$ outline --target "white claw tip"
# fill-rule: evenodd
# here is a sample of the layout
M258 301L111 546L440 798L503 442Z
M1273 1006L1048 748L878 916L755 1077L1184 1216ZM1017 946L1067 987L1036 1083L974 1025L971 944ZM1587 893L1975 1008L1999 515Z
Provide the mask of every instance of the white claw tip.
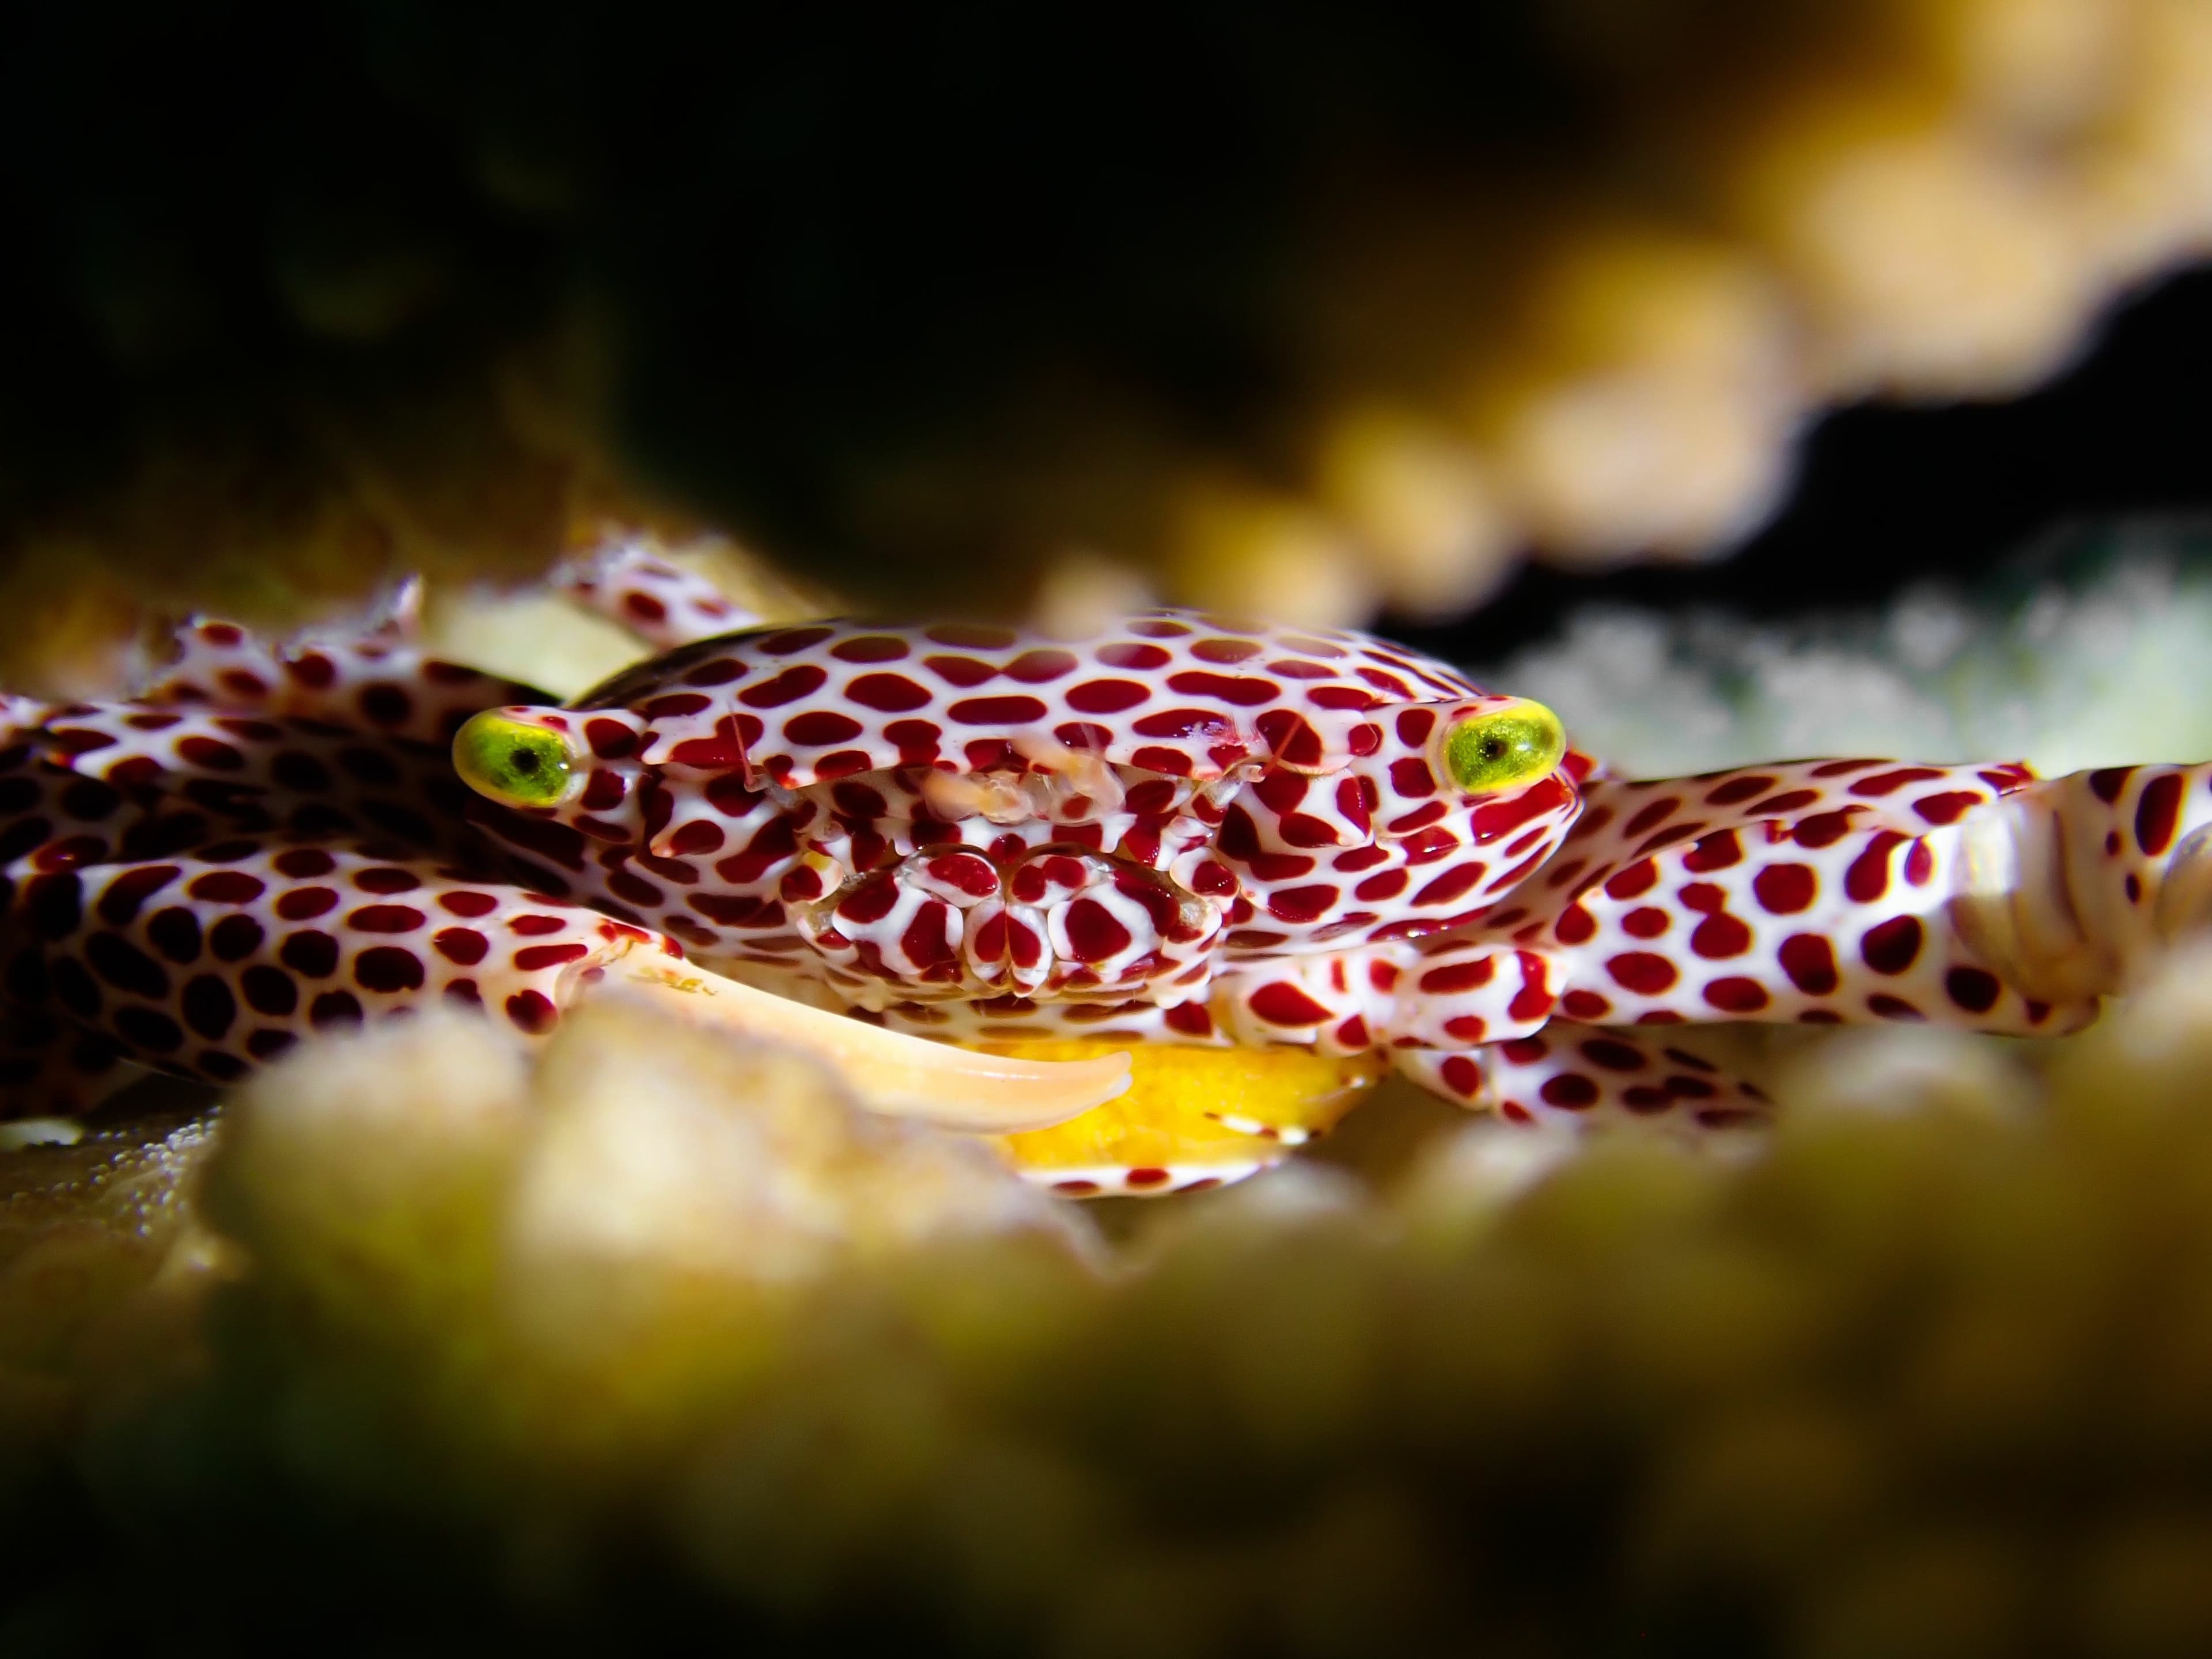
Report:
M807 1051L836 1071L866 1109L964 1132L1000 1134L1049 1127L1122 1094L1131 1084L1131 1060L1126 1052L1074 1061L1029 1060L979 1053L890 1030L762 991L705 970L640 954L623 958L606 984L618 994L643 997L696 1023Z

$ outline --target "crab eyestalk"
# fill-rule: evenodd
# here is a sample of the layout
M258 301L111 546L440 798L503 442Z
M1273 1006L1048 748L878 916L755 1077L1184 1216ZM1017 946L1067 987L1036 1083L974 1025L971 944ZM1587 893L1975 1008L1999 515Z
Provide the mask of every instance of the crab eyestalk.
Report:
M562 805L575 789L583 769L574 745L563 733L507 710L486 710L470 718L456 732L452 752L456 773L473 789L489 799L516 808L550 808Z
M1491 794L1535 782L1557 769L1565 752L1565 732L1556 714L1543 704L1516 698L1498 708L1461 718L1444 726L1437 741L1440 769L1455 788L1467 794Z

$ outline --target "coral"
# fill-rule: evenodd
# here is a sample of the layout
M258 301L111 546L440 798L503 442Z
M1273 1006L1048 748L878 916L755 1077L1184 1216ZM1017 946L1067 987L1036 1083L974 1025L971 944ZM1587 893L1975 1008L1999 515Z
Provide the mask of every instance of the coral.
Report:
M802 15L765 32L575 0L526 21L370 3L310 18L141 7L41 19L0 65L13 167L0 191L25 252L0 278L13 340L0 386L0 601L31 623L0 645L11 682L80 688L147 612L208 604L262 623L330 609L407 568L513 582L534 574L611 507L676 533L705 520L876 608L992 606L1089 614L1146 581L1170 596L1340 620L1376 605L1446 615L1479 601L1528 545L1571 564L1705 555L1758 522L1786 477L1793 426L1839 399L2008 393L2063 362L2106 298L2205 248L2212 17L2200 0L1915 0L1761 6L1520 0L1418 24L1358 10L1260 29L1237 7L1199 6L1164 41L1133 20L1067 40L1011 9L859 30Z
M1541 699L1558 710L1579 742L1634 775L1676 775L1795 754L1907 753L1932 759L2020 756L2046 773L2212 751L2212 566L2205 529L2140 522L2061 536L1972 596L1933 580L1905 592L1877 613L1752 624L1721 611L1658 614L1620 606L1591 607L1574 616L1561 637L1531 647L1480 675L1486 682Z
M1073 1224L1048 1198L1006 1176L983 1146L861 1114L804 1057L736 1044L614 1000L580 1013L534 1063L495 1028L453 1015L368 1036L328 1056L243 1086L207 1184L209 1217L250 1252L280 1318L306 1314L328 1362L358 1361L413 1391L456 1457L592 1468L650 1455L668 1428L773 1364L811 1289L827 1279L878 1273L932 1242L1031 1231L1057 1242Z
M475 1645L673 1647L707 1623L727 1640L807 1652L892 1640L921 1650L1223 1652L2195 1653L2212 1641L2211 1396L2212 947L2197 945L2079 1037L2020 1042L1908 1029L1706 1033L1788 1103L1772 1145L1711 1155L1628 1132L1579 1148L1379 1089L1322 1148L1230 1191L1148 1206L1055 1206L973 1143L857 1115L805 1060L724 1043L619 1005L587 1009L533 1062L488 1025L430 1017L294 1056L228 1102L218 1137L170 1110L13 1155L0 1253L0 1488L12 1593L0 1638L70 1652L127 1643L232 1646L312 1625L346 1648L386 1650L431 1629ZM2116 538L2088 575L2026 583L1996 604L1921 595L1881 616L1790 629L1659 622L1586 626L1544 662L1705 711L1683 732L1649 712L1614 728L1624 748L1718 760L1788 726L1822 747L1874 706L1918 708L1929 740L1966 746L2019 720L2063 750L2077 729L2184 741L2205 707L2163 711L2142 680L2202 626L2204 567L2139 536Z
M898 1632L908 1644L1034 1651L1581 1652L1640 1638L1656 1650L2191 1652L2212 1637L2204 1571L2207 1206L2212 957L2188 957L2092 1036L2045 1049L2028 1069L1931 1065L1940 1087L1809 1103L1764 1157L1731 1164L1628 1134L1569 1159L1540 1139L1476 1123L1436 1138L1386 1198L1313 1165L1153 1214L1111 1271L1079 1212L1050 1211L969 1149L856 1118L803 1066L720 1054L621 1012L580 1022L532 1079L485 1028L431 1023L362 1040L350 1070L293 1063L246 1093L207 1175L207 1213L238 1257L160 1269L117 1239L89 1302L116 1304L132 1279L199 1277L209 1356L161 1387L81 1369L76 1442L106 1531L45 1607L76 1640L151 1630L117 1580L177 1584L152 1614L172 1636L236 1635L292 1605L374 1607L352 1630L368 1646L420 1621L638 1638L673 1609L805 1645ZM237 1481L259 1506L242 1516L219 1495Z

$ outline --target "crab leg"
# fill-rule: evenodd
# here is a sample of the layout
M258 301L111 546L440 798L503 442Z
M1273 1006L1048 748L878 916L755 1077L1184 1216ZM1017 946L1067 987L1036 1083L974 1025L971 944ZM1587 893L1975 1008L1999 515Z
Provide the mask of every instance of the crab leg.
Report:
M2103 995L2125 988L2158 950L2212 921L2212 765L2112 769L2039 781L2024 769L1843 760L1637 784L1604 779L1589 786L1589 820L1534 884L1561 896L1553 915L1496 939L1424 940L1394 967L1320 959L1273 971L1242 1000L1261 1019L1296 1013L1307 1027L1279 1035L1328 1042L1334 1032L1319 1021L1352 1016L1390 1043L1397 1066L1435 1092L1521 1123L1597 1121L1608 1115L1724 1127L1764 1117L1765 1097L1659 1035L1683 1020L1923 1021L2003 1033L2058 1033L2089 1022Z
M1647 784L1602 783L1588 793L1600 827L1569 841L1545 884L1565 874L1567 902L1530 937L1565 966L1561 1011L1575 1018L1622 1024L1675 1020L1922 1021L2008 1034L2058 1034L2090 1022L2102 996L2124 988L2152 954L2212 912L2212 765L2124 767L2038 781L2022 768L1918 766L1881 761L1815 763Z
M2120 990L2134 981L2152 956L2185 934L2212 923L2212 765L2109 768L2033 783L1969 818L1962 827L1959 890L1950 904L1951 916L1959 934L2007 981L2031 995L2056 1001Z
M307 635L273 643L222 618L198 617L175 631L169 659L138 688L132 701L215 723L293 717L346 728L356 747L362 738L433 744L441 752L461 722L482 708L508 702L542 701L547 695L532 687L436 658L415 641L403 614L385 628L349 636ZM118 720L133 711L116 706L112 712Z
M1121 1091L1128 1081L1127 1056L1054 1063L1014 1061L902 1036L784 1000L678 964L673 939L545 894L340 842L300 846L249 836L198 848L190 859L152 857L72 866L91 847L52 843L9 865L9 989L30 1015L53 1012L106 1042L103 1053L217 1083L232 1081L310 1035L406 1013L434 999L477 1007L531 1038L549 1034L566 1008L607 979L725 1029L805 1048L828 1061L868 1109L969 1130L1012 1132L1053 1125ZM0 1091L17 1113L87 1105L27 1065L15 1088L0 1076Z
M146 1073L124 1059L118 1044L106 1036L77 1028L51 1008L26 1006L19 1002L0 1008L0 1119L77 1115L93 1109L109 1096Z
M569 561L553 574L555 586L661 651L756 625L762 619L727 598L707 579L682 569L658 556L648 538L634 536L614 536L592 552Z
M1394 1057L1401 1070L1435 1092L1468 1105L1495 1111L1508 1122L1524 1127L1586 1127L1607 1121L1646 1122L1694 1130L1732 1129L1765 1122L1772 1104L1756 1086L1730 1076L1705 1057L1669 1042L1662 1032L1596 1028L1555 1019L1537 1033L1488 1046L1468 1057L1433 1049L1402 1050Z

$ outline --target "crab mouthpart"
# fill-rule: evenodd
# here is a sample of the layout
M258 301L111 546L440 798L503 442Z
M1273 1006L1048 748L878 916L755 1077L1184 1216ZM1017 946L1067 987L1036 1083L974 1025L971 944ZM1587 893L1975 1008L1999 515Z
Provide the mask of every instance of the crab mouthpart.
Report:
M975 1052L896 1032L765 992L694 966L637 953L611 965L601 991L647 1000L693 1023L805 1051L836 1073L866 1109L963 1132L1006 1133L1051 1127L1122 1094L1129 1086L1132 1061L1126 1052L1075 1060L1033 1060Z
M1014 740L1013 747L1029 765L1026 771L994 770L963 774L933 769L920 780L919 793L938 816L949 823L979 816L994 824L1012 825L1054 817L1074 799L1088 802L1092 813L1119 811L1125 801L1125 787L1117 770L1095 752L1074 750L1052 738L1030 733Z
M1129 860L1068 844L1047 844L1000 860L973 846L928 847L845 884L830 896L795 913L797 929L826 959L863 978L893 985L905 996L939 1000L1079 988L1094 995L1199 971L1220 924L1219 908L1178 886L1170 877Z

